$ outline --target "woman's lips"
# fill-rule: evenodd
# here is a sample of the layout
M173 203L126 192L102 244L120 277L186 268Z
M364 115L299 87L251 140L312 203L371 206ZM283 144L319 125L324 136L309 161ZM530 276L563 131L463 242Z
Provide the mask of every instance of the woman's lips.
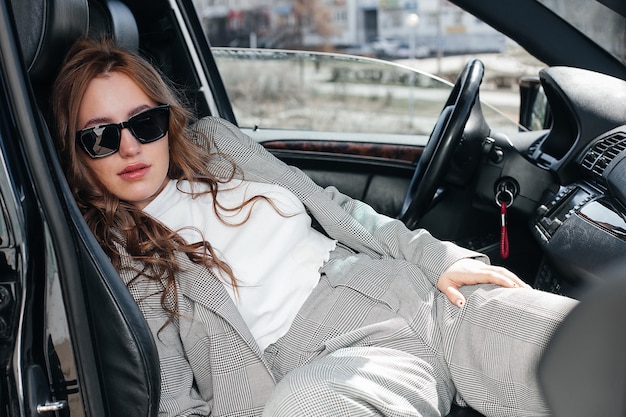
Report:
M136 163L138 164L133 164L128 166L121 171L118 175L123 179L129 181L133 181L141 179L146 176L149 170L150 166L146 164L140 163Z

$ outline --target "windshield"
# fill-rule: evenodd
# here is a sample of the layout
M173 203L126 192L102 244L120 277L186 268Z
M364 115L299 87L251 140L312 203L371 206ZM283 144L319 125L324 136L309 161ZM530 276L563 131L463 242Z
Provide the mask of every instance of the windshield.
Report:
M542 4L556 14L576 28L604 49L619 59L622 63L626 64L626 18L622 16L613 10L597 1L583 0L537 0ZM623 0L613 2L617 5L618 2Z

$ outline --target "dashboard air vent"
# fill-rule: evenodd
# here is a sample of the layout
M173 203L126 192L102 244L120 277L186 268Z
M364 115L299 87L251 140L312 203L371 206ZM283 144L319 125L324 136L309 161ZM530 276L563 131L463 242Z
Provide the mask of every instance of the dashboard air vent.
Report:
M600 140L594 144L585 154L581 162L582 167L592 173L600 177L602 177L604 171L611 161L620 153L626 149L626 133L622 132L616 132L616 133Z

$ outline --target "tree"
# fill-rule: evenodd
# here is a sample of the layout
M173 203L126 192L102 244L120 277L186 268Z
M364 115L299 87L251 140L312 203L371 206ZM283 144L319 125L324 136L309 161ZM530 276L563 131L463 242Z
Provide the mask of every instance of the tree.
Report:
M323 45L320 45L325 49L329 47L329 39L338 32L332 22L331 10L327 4L321 0L295 0L293 10L298 33L300 37L300 45L303 45L305 30L310 29L311 32L316 34L323 39Z

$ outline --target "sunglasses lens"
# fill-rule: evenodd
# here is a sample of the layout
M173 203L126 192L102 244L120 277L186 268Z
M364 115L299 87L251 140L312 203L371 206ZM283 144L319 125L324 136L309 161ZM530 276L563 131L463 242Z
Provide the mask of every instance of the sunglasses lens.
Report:
M142 143L149 143L164 137L168 130L169 120L169 106L160 106L141 113L133 117L129 120L128 125L134 136Z
M84 150L93 157L100 157L107 156L114 153L119 149L120 139L120 130L118 126L114 125L97 126L96 128L85 131L80 134L80 142Z

